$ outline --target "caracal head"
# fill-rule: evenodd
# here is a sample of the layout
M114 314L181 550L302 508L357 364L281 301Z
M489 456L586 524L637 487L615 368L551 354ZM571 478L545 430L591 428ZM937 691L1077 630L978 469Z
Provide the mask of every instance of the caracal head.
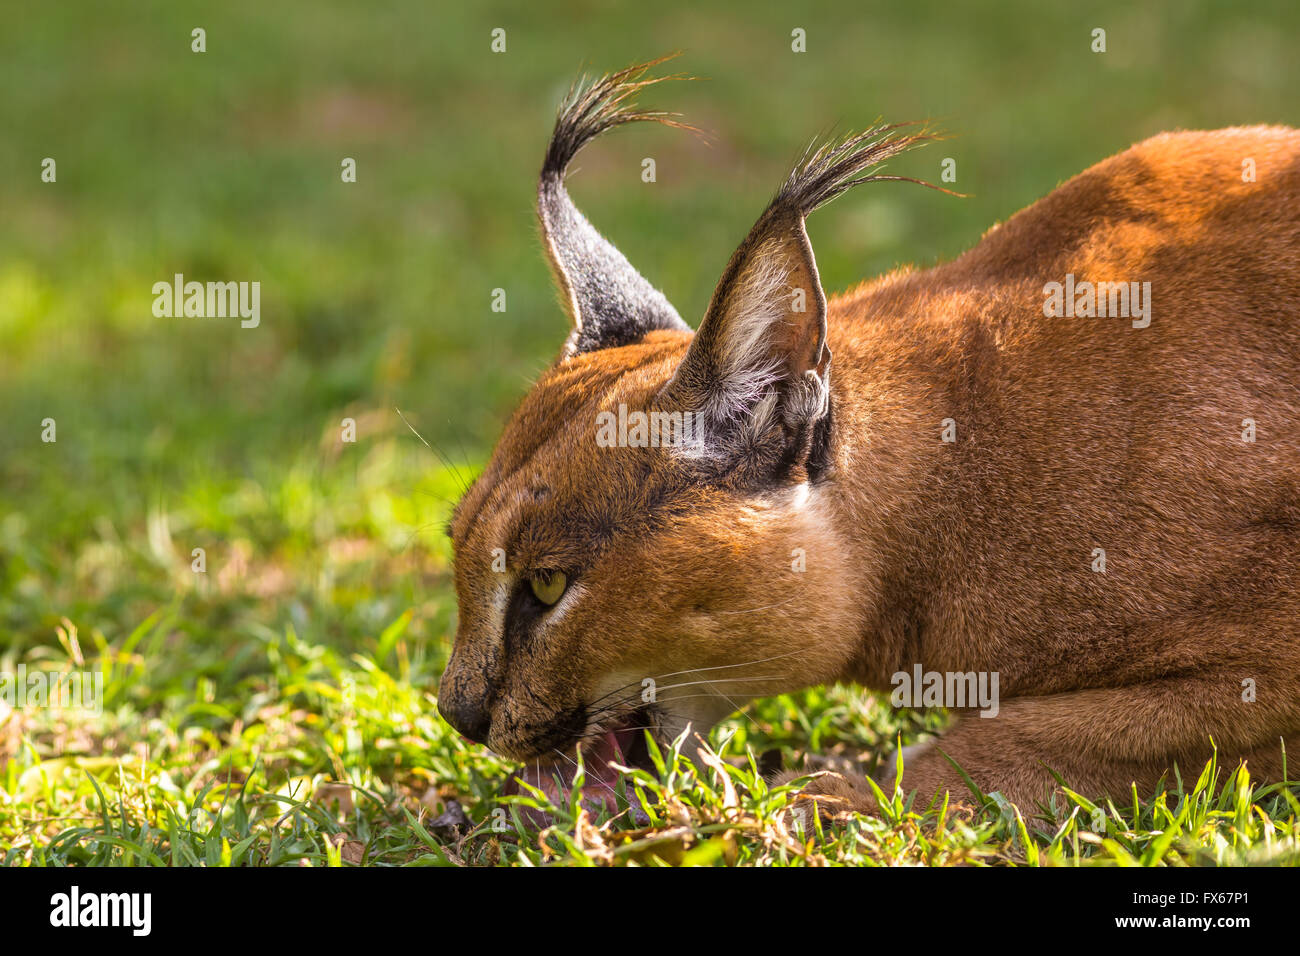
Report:
M862 173L911 142L877 129L809 153L789 177L728 264L696 333L574 207L562 183L569 160L595 134L629 120L662 117L634 110L629 97L645 83L643 65L575 88L561 110L542 172L538 206L546 249L571 319L571 331L557 360L527 395L505 430L488 465L457 507L451 524L459 621L454 650L439 690L439 711L459 732L504 756L562 770L580 744L589 755L639 763L645 728L667 741L689 728L700 734L750 700L835 679L843 674L860 602L846 582L830 438L833 415L825 301L803 220L810 211L866 177Z

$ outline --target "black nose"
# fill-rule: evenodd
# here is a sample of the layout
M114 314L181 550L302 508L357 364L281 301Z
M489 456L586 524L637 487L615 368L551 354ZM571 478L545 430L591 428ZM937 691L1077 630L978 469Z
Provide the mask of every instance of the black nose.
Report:
M443 718L458 732L473 742L481 744L487 740L491 723L491 717L485 699L466 699L462 696L449 691L439 697L438 709Z

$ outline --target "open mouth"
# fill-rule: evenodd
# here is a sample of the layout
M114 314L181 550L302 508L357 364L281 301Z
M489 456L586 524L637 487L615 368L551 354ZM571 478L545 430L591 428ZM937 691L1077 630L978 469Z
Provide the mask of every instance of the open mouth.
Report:
M506 782L505 795L533 795L520 782L541 790L556 806L567 805L579 768L577 754L581 750L583 775L583 804L593 813L603 810L616 814L630 807L637 818L635 797L626 781L620 786L623 775L618 767L653 769L645 737L646 730L654 732L658 726L649 706L626 713L617 721L598 728L591 728L568 748L528 762ZM544 826L551 822L547 815L531 808L519 807L521 817L533 825Z

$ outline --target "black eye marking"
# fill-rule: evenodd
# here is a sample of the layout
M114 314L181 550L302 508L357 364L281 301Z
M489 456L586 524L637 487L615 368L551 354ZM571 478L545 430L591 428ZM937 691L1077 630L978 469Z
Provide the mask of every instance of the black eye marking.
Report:
M554 604L548 604L538 597L532 585L533 575L524 575L517 582L512 592L506 609L503 627L503 638L506 651L511 654L528 650L539 621L554 608ZM566 587L572 584L573 576L566 576Z
M516 585L512 593L506 610L503 631L504 646L508 654L513 655L527 650L538 621L549 608L535 597L526 577Z

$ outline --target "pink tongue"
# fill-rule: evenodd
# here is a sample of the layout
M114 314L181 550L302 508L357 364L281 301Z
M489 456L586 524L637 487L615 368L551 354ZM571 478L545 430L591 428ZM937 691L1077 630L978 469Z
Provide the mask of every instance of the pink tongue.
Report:
M608 731L590 745L583 749L586 772L589 778L605 780L612 783L617 780L620 772L608 766L610 762L626 765L625 750L621 733L616 731Z
M583 803L592 811L603 809L618 811L616 788L619 772L608 765L612 761L625 765L625 734L610 731L584 746L584 772ZM549 763L533 761L524 766L518 774L519 779L543 791L554 804L559 805L566 803L577 772L576 760L570 756L562 756ZM521 788L508 784L506 792L527 793Z

